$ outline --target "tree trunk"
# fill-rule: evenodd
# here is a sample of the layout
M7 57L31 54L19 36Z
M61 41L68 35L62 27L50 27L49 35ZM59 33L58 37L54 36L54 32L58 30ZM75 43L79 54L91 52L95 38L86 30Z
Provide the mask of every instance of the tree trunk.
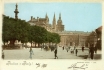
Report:
M4 41L4 45L5 47L5 43Z
M31 48L32 46L32 40L31 42Z
M36 41L35 43L35 49L36 47Z
M38 49L40 47L40 43L38 43Z
M10 40L10 48L15 48L12 46L15 46L15 40Z
M49 45L50 47L50 43L49 41Z

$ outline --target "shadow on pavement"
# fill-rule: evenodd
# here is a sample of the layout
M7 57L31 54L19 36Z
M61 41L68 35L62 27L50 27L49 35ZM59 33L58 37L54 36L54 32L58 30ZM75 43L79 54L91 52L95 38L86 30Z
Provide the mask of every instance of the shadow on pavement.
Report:
M88 55L78 55L78 57L82 57L83 59L87 59Z
M101 59L101 54L95 54L94 57L95 60L97 60ZM88 55L80 55L77 57L82 57L83 59L87 59L88 57Z
M102 55L101 57L101 54L95 54L94 59L99 60L97 59L101 59Z

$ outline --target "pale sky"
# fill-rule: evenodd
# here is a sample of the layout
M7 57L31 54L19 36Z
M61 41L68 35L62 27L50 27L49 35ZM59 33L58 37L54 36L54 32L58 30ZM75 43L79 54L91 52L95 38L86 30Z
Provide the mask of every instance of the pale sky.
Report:
M31 17L32 16L36 18L38 17L43 18L44 18L46 14L46 12L49 18L49 23L52 24L52 22L54 14L55 12L56 19L57 21L59 17L59 13L61 13L61 17L63 24L64 26L65 24L65 30L68 31L86 31L84 32L90 31L94 31L94 30L102 25L102 4L100 3L18 3L18 12L19 10L18 18L24 20L29 21ZM17 3L5 3L4 6L4 14L7 16L9 16L14 18L15 16L14 12L15 8L15 4Z

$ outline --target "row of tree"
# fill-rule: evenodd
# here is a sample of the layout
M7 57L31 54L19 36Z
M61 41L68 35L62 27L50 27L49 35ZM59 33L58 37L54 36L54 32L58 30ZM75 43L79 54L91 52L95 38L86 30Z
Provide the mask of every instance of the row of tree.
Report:
M37 44L46 43L51 43L49 42L55 43L59 43L60 42L60 38L59 34L55 33L52 33L48 31L43 27L38 26L34 25L36 26L32 26L27 22L23 20L17 19L19 20L17 20L13 18L11 18L7 16L3 15L3 24L2 35L2 39L4 44L4 46L6 42L10 41L10 45L15 45L15 41L17 40L23 42L21 43L25 43L30 42L32 45L32 42L39 43Z

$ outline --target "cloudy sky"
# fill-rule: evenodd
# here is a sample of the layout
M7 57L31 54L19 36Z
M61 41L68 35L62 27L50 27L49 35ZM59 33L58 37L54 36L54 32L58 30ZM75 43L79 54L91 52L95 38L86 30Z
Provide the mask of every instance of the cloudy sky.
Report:
M18 18L19 18L23 20L29 21L31 17L32 16L36 18L38 17L43 18L44 18L46 14L46 12L49 18L49 23L52 24L52 22L54 14L55 12L56 19L57 21L59 17L59 13L61 13L61 15L62 21L64 26L65 24L65 30L68 31L85 31L85 32L89 31L93 31L97 28L102 25L102 4L100 3L70 3L66 2L68 3L18 3L18 12L19 10ZM6 15L14 18L15 16L14 12L15 8L15 4L17 3L5 3L4 6L4 14Z

